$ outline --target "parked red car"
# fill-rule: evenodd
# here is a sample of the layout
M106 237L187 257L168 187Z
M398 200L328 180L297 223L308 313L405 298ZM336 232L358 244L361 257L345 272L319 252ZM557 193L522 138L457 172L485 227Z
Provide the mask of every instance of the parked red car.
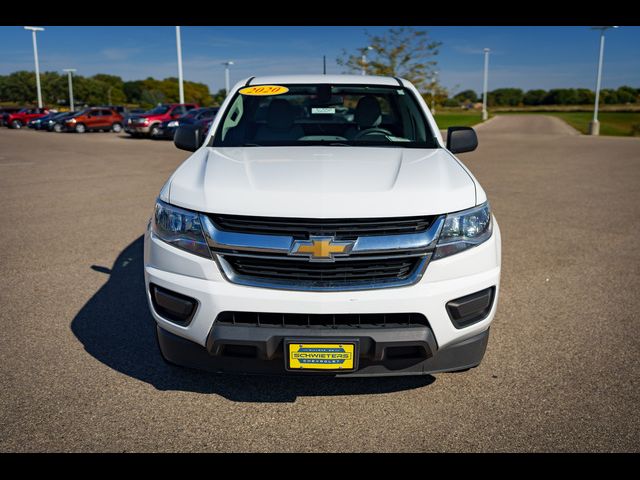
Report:
M22 109L21 107L3 107L1 108L0 109L0 126L5 125L6 125L6 121L9 116L10 115L16 113Z
M6 117L4 121L6 125L10 128L18 129L26 126L29 121L35 119L42 117L49 114L49 108L23 108L17 112L10 114Z
M162 122L175 119L195 108L199 108L199 104L162 104L149 111L142 114L130 117L129 118L125 127L125 131L133 136L148 135L157 136Z
M83 110L69 118L65 119L65 130L80 133L92 130L99 130L119 132L123 129L123 117L114 110L102 107L96 107Z

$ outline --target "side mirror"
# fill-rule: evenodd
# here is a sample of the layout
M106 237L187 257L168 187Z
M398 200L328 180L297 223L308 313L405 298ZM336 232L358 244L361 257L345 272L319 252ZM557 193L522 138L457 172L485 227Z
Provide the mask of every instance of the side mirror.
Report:
M177 148L193 152L197 150L200 146L201 142L200 134L199 130L192 125L184 125L178 127L174 135L174 143Z
M447 140L446 145L448 150L452 153L460 153L472 151L476 149L478 145L477 135L474 129L470 127L449 127L447 131Z

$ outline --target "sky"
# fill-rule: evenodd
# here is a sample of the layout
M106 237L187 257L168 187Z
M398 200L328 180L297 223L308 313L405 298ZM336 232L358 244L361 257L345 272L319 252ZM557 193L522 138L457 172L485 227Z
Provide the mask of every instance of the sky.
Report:
M453 94L466 89L481 91L483 74L483 47L491 48L489 67L489 89L512 87L524 89L579 88L595 88L600 33L587 27L468 27L423 26L432 39L442 42L437 58L440 83ZM206 83L212 92L224 87L224 61L234 61L230 71L231 84L249 76L282 73L322 73L322 56L327 55L327 73L344 73L335 60L345 48L349 53L368 44L366 33L382 34L390 27L310 26L298 27L182 26L181 30L184 78L188 80ZM177 61L175 27L167 26L124 27L120 26L45 26L45 31L38 33L38 49L41 71L60 71L64 68L76 68L78 74L88 76L98 73L116 74L127 80L143 79L150 76L160 79L177 75ZM640 27L622 27L607 31L606 36L602 88L615 88L626 84L640 89ZM1 26L0 31L0 75L19 70L34 70L34 64L31 34L19 26Z

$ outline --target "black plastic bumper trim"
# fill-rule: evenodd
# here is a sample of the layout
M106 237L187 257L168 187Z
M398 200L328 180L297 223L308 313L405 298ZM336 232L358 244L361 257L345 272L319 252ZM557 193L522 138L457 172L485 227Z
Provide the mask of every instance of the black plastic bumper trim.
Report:
M389 329L364 329L359 333L344 329L312 330L275 328L279 333L269 332L273 328L228 326L224 328L213 328L205 347L168 332L158 326L157 330L160 349L165 359L172 363L187 367L221 373L261 374L274 375L298 375L286 370L283 349L284 338L310 338L331 340L331 338L356 339L360 342L360 354L358 370L349 373L323 372L312 372L317 375L342 376L375 376L432 374L437 372L463 370L477 366L483 358L488 341L489 329L473 337L445 348L437 349L436 340L428 327ZM256 355L252 357L232 357L224 355L225 345L236 346L251 346L256 348ZM421 356L407 358L403 356L385 355L386 350L411 346L408 351L420 352ZM311 373L303 372L305 376Z

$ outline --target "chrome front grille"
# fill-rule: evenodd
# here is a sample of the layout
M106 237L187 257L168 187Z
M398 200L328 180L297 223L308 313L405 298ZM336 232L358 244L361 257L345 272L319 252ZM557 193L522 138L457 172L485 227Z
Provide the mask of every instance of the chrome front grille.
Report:
M296 281L337 282L368 280L404 279L408 277L420 261L420 257L404 257L390 258L383 261L366 259L338 259L331 263L316 263L305 261L293 261L286 259L280 259L226 255L225 259L237 273L244 275L278 279L288 279Z
M207 240L215 259L228 280L234 283L251 286L281 289L315 291L361 290L404 286L413 284L420 280L428 264L444 221L444 216L388 219L352 219L342 220L253 217L202 214L201 219ZM329 257L297 256L294 245L301 240L305 241L314 238L331 238L336 242L349 240L349 248L347 253Z

